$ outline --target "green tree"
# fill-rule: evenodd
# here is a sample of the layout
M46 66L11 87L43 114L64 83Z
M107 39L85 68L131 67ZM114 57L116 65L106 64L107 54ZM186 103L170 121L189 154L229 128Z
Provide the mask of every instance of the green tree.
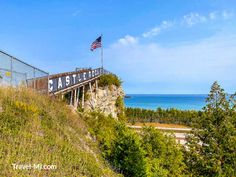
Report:
M168 135L164 135L163 133L158 130L157 130L152 127L147 127L143 129L142 135L143 143L143 147L146 152L147 159L149 166L150 176L172 177L177 177L182 175L184 171L185 165L183 162L183 155L179 145L177 145L174 139Z
M211 88L210 94L208 96L207 101L207 105L204 109L204 111L197 121L195 128L192 133L189 137L186 153L186 163L188 167L190 172L195 176L202 176L206 177L215 176L220 176L231 177L236 176L236 126L235 122L236 118L235 101L234 95L229 98L229 97L220 86L216 81Z
M126 176L129 177L142 177L147 176L146 172L146 168L145 151L142 149L141 144L141 140L139 136L134 132L130 130L123 124L118 124L116 128L117 128L117 137L114 141L112 151L110 158L110 160L115 167L120 172Z

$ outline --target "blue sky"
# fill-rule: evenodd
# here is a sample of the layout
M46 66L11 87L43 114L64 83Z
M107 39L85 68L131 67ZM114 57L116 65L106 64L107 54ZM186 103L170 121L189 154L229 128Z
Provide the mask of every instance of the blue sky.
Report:
M77 67L100 67L100 49L93 52L89 50L91 42L103 32L104 58L104 64L106 68L120 76L124 82L125 93L208 93L212 83L216 80L224 87L226 92L236 92L236 0L230 0L153 0L141 1L131 0L127 1L123 0L93 0L89 1L83 0L50 0L28 1L30 0L14 1L0 0L0 49L5 51L27 62L51 73L70 71Z

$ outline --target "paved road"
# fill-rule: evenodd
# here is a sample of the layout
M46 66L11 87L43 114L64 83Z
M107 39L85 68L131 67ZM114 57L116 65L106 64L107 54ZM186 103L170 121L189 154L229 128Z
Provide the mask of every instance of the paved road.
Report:
M189 132L193 129L189 128L178 128L162 127L157 126L154 128L161 130L166 131L165 134L171 134L170 131L173 131L174 137L175 135L176 142L182 145L185 145L186 143L186 136L188 135L188 131ZM144 127L142 126L140 126L128 125L128 127L138 130ZM180 131L182 132L179 132Z
M184 131L188 132L192 130L191 128L177 128L163 127L156 126L154 127L161 130L165 130L180 131ZM140 129L144 127L142 126L128 125L128 127L136 129Z

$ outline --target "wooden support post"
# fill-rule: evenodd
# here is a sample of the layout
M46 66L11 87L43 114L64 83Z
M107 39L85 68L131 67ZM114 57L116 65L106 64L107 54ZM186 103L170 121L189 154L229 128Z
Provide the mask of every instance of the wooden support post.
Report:
M73 103L73 90L71 90L70 95L70 105L74 104Z
M91 82L89 82L89 86L91 95L92 97L92 87Z
M64 94L62 94L61 97L62 101L64 98Z
M93 98L92 85L90 81L89 83L90 92L91 96L91 100L92 108L94 108L94 99Z
M79 96L80 92L80 88L81 87L77 88L77 94L76 98L77 106L78 108L79 102Z
M84 89L85 86L83 84L82 91L82 108L84 108L84 99L85 91L85 87Z
M78 105L77 102L77 89L78 88L74 89L74 96L73 94L74 98L74 106L76 109Z
M95 80L96 93L95 95L97 99L98 89L98 82L99 81Z

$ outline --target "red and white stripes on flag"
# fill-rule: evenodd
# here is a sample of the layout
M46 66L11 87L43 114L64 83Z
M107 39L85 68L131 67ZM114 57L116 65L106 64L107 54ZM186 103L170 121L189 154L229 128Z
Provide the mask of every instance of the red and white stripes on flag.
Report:
M92 51L96 49L97 48L103 47L102 46L102 42L101 44L102 38L102 36L98 37L91 45L90 50Z

